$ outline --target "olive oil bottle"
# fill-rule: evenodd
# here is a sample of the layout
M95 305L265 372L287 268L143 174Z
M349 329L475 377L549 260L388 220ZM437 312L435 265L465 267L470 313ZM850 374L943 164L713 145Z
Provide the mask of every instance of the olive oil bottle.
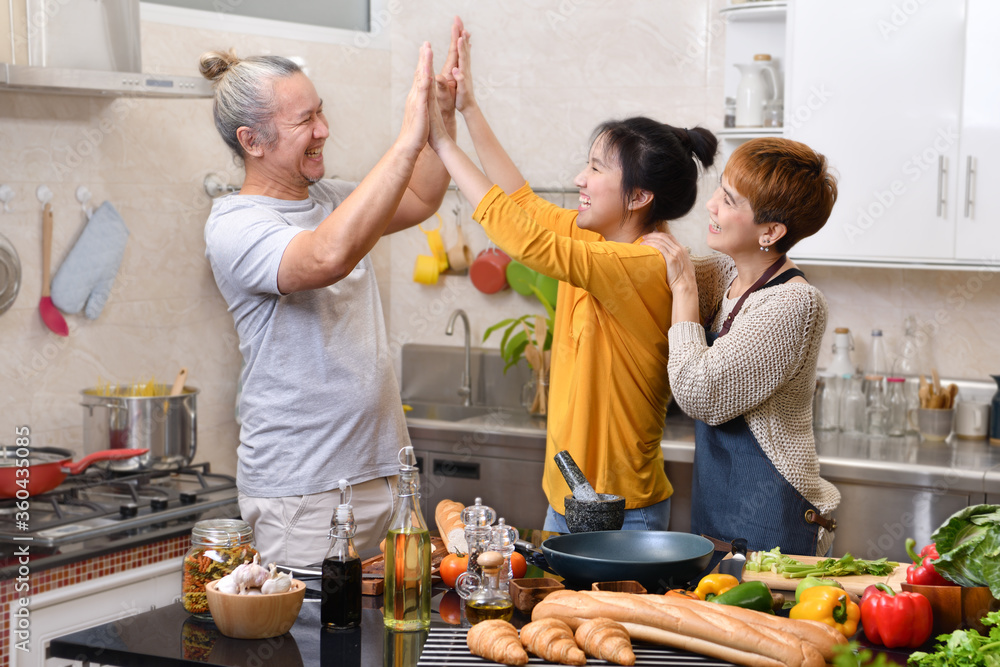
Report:
M400 468L398 492L399 501L395 509L386 540L385 554L384 621L387 628L397 631L426 630L430 627L431 607L431 548L429 531L421 513L419 499L419 478L412 447L407 445L400 452Z
M481 554L478 558L478 564L482 567L482 572L477 589L471 594L466 602L465 609L466 619L473 625L483 621L498 619L509 621L513 615L513 603L506 585L501 585L501 577L500 572L505 562L504 557L497 551L488 551Z

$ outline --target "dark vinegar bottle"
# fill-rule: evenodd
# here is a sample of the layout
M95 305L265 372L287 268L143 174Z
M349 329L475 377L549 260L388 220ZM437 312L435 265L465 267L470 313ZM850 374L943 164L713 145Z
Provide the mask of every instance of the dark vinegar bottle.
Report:
M361 561L353 544L355 528L351 505L344 501L346 482L341 482L341 503L336 510L334 523L330 532L333 541L322 566L321 599L321 623L328 628L351 628L360 626L362 614L362 570Z

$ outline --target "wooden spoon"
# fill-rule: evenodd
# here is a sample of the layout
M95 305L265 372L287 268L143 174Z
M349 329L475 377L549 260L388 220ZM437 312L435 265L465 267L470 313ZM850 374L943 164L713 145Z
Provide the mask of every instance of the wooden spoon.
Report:
M958 386L952 382L948 387L946 393L948 398L947 403L945 407L950 409L955 407L955 403L957 398L958 390Z
M919 390L918 394L921 408L926 408L930 407L931 386L928 383L924 375L922 373L919 377L920 381Z
M180 369L169 395L172 396L180 396L183 391L188 372L186 366Z

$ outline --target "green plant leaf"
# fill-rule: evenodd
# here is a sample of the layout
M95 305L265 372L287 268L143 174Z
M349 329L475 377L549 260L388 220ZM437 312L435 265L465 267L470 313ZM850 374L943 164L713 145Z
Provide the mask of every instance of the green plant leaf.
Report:
M515 332L522 332L521 326L520 326L527 316L520 316L522 317L511 320L511 323L504 332L500 345L501 354L507 359L509 354L507 350L510 338Z
M508 325L513 322L514 322L514 318L509 318L498 322L486 329L483 336L483 343L489 338L492 333L500 328Z
M555 310L541 291L534 285L530 285L529 288L536 297L541 303L547 312L550 322L554 320L555 314Z
M509 356L503 357L507 360L507 364L504 369L504 374L511 367L517 364L523 356L524 349L526 348L528 341L523 331L511 337L508 347Z

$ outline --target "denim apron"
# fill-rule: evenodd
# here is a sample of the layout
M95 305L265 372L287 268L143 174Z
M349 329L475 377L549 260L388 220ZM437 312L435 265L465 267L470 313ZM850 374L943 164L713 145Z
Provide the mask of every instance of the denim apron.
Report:
M811 509L819 516L817 508L806 500L781 474L763 451L742 415L714 427L696 419L696 449L693 468L691 532L727 541L745 537L749 550L768 550L778 547L786 554L816 555L819 526L806 520L806 512ZM795 268L764 284L753 287L748 293L783 283L803 273ZM728 325L719 334L708 331L713 315L706 324L706 338L709 346L728 331ZM742 305L741 300L729 317L730 323Z

